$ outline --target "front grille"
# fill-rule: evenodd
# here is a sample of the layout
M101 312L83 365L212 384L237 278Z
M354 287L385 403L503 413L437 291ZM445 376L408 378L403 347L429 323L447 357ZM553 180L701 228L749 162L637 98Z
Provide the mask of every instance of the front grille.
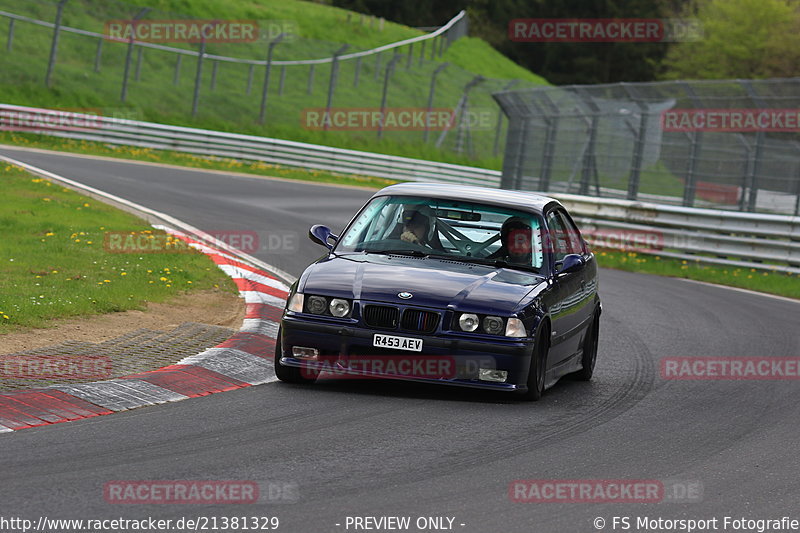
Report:
M406 309L402 316L401 327L406 330L427 333L431 333L435 331L438 325L439 317L438 313L416 309Z
M366 305L364 311L364 322L369 326L373 327L394 329L398 326L400 312L398 308L389 306Z

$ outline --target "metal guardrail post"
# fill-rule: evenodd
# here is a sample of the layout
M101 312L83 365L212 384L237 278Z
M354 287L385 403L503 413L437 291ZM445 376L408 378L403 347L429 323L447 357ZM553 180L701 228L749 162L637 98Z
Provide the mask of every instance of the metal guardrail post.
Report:
M94 72L98 74L101 70L102 51L104 39L99 37L97 44L95 56L94 67Z
M13 43L15 26L15 19L11 18L13 19L9 19L9 27L6 48L7 52L11 52L13 47Z
M385 69L384 82L383 86L380 113L381 114L376 138L381 139L383 135L384 117L387 101L389 80L395 64L400 59L400 55L395 54L391 60L388 63Z
M493 155L497 157L499 150L499 142L500 138L503 119L503 113L499 111L495 132L495 136L493 148ZM515 79L506 84L500 91L506 91L511 89L515 85L521 81Z
M198 111L200 90L202 75L203 59L205 55L206 42L203 36L201 40L199 53L197 58L197 62L192 105L192 118L196 117Z
M46 75L45 80L45 84L48 88L51 87L52 75L55 67L56 61L59 38L64 7L68 0L60 0L57 6L57 12L54 26L50 52Z
M350 45L349 44L345 44L334 53L331 65L331 71L329 80L329 84L327 96L324 127L327 131L329 123L330 112L332 105L335 88L338 77L338 57L345 52Z
M265 75L263 84L258 124L263 125L265 121L268 95L268 90L272 63L272 59L274 47L282 41L286 35L286 33L280 33L277 37L270 42L268 46L267 58L265 68Z
M450 63L442 63L436 68L432 74L431 79L427 103L426 126L423 132L423 142L427 143L429 136L429 126L430 116L432 109L436 83L436 79L439 73L447 67Z
M127 93L129 74L132 57L133 49L135 45L135 33L136 21L140 20L143 17L152 9L149 8L143 8L135 15L131 22L132 24L132 30L127 49L125 62L123 72L123 76L120 100L125 103L127 97Z
M279 83L279 87L278 94L279 96L283 94L285 82L287 68L284 64L281 68L281 73Z

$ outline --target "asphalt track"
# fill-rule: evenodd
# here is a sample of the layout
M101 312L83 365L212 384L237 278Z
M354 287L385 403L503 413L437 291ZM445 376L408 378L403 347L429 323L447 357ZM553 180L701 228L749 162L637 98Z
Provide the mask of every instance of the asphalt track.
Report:
M0 515L30 518L178 518L182 516L279 516L283 532L345 531L346 516L412 516L433 516L455 517L454 530L468 532L595 532L594 518L603 517L610 532L613 516L681 518L741 517L760 518L800 517L797 504L800 493L800 391L797 381L666 381L659 376L659 359L670 356L800 356L800 305L795 302L655 276L601 270L600 293L604 304L596 378L590 383L560 382L537 404L516 403L491 394L394 383L328 383L307 387L274 383L156 407L0 435ZM326 223L338 231L369 195L370 191L185 170L0 148L0 152L176 217L205 230L293 231L298 237L296 250L278 253L262 250L252 254L295 275L322 250L304 237L311 223ZM103 499L103 484L112 480L166 480L170 479L248 480L297 483L297 501L237 506L111 505ZM704 487L699 501L624 504L514 503L508 499L508 484L516 479L655 479L699 482Z

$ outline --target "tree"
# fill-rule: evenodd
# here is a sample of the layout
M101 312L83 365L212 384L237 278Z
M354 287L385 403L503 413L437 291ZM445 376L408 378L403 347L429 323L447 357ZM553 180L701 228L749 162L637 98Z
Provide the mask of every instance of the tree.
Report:
M704 0L696 8L696 16L702 27L704 35L699 41L676 43L672 45L665 59L662 77L666 79L712 79L790 77L800 74L800 13L796 7L797 3L784 0ZM691 12L683 16L693 16Z

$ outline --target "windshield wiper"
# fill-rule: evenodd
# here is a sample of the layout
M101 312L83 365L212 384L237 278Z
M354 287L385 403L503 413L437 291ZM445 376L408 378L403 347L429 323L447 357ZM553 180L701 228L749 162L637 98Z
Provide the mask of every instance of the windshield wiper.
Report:
M459 258L459 260L469 263L474 263L489 266L493 266L497 268L506 268L528 272L539 273L539 269L533 266L513 263L500 259L492 259L468 257L464 258Z
M428 257L430 254L417 250L401 250L364 250L364 252L370 254L393 255L403 255L417 257Z

